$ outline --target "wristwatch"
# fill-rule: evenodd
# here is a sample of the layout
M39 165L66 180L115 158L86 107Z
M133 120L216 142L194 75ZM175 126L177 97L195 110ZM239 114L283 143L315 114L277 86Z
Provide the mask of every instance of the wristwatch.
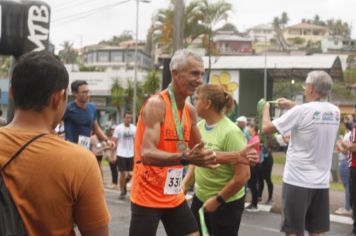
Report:
M221 205L226 203L224 199L219 195L217 195L216 197L217 203L218 201Z
M185 153L184 151L180 157L180 164L184 166L189 165L189 162L186 157Z

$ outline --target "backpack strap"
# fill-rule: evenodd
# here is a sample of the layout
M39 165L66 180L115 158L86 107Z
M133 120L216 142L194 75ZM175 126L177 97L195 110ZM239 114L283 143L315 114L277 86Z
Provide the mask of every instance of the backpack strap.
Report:
M19 148L15 154L2 166L1 165L0 172L4 170L4 168L20 154L27 146L37 139L47 134L45 133L41 133L43 134L36 135L36 136L32 138Z

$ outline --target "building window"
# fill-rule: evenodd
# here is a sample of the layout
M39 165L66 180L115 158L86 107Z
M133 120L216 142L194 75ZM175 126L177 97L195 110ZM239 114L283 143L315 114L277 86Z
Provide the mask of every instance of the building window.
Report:
M94 63L95 62L94 57L95 59L94 54L93 52L89 52L91 53L87 53L86 56L86 63Z
M114 62L120 62L124 61L122 59L123 53L120 51L114 51L112 52L111 53L111 61Z
M130 52L126 52L125 57L125 62L134 62L134 53Z
M98 62L109 62L109 52L98 52Z

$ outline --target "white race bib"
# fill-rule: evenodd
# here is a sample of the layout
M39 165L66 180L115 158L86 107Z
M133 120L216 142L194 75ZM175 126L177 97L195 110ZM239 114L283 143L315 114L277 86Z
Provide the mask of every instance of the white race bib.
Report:
M183 175L183 168L179 169L168 169L167 173L167 177L165 183L164 190L164 194L169 195L179 194L181 191L181 183Z
M86 136L80 135L79 134L78 140L78 144L82 146L87 149L90 149L90 138Z

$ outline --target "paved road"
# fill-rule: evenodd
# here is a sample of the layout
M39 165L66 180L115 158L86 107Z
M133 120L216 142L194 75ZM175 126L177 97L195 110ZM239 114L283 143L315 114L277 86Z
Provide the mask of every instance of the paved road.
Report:
M280 216L280 205L281 185L275 185L274 192L274 199L275 203L273 208L271 210L275 213L265 212L251 213L245 212L243 216L240 231L240 235L245 236L259 236L264 235L262 236L284 235L279 232ZM129 199L123 200L118 200L119 190L111 190L106 188L105 192L107 201L112 218L109 228L110 232L110 236L127 236L129 231L130 211L130 203ZM347 217L346 220L347 224L337 223L335 222L345 222L345 218L340 221L334 221L334 216L332 216L334 222L331 225L331 231L326 235L345 236L351 231L351 224L350 226L351 219ZM343 200L343 192L330 191L330 209L332 214L338 207L342 206ZM104 165L103 167L104 177L104 183L107 187L111 182L111 177L109 167ZM273 175L282 175L283 171L283 166L279 165L274 165L273 170ZM161 236L165 235L165 233L162 225L161 224L156 235ZM267 198L264 194L263 199ZM249 199L249 194L246 199Z
M242 219L240 230L240 235L245 236L269 236L284 235L279 232L280 215L275 213L265 212L260 211L255 213L245 212ZM129 230L130 212L130 203L128 199L124 200L118 200L119 192L116 190L105 190L107 201L112 218L109 229L111 236L124 236L128 235ZM351 230L351 225L345 224L336 223L332 223L330 232L326 235L335 236L346 236ZM157 234L158 236L162 236L166 235L162 225L160 225Z

